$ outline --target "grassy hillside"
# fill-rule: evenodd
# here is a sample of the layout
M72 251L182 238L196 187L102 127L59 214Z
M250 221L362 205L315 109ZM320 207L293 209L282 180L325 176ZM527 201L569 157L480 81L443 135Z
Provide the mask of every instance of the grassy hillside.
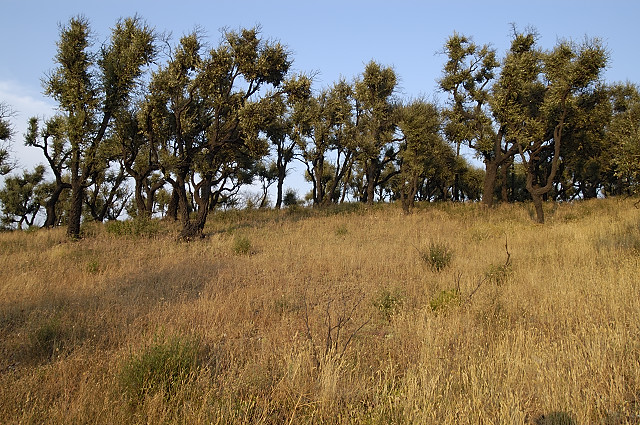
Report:
M636 423L640 417L640 212L630 200L610 199L549 207L547 225L533 224L529 205L505 205L487 212L476 205L430 204L405 217L397 206L351 207L321 213L261 211L219 213L209 220L206 239L189 243L176 242L177 229L161 223L115 223L87 227L82 241L68 242L62 229L0 234L0 423L169 423L376 424L399 423L455 424L504 423Z

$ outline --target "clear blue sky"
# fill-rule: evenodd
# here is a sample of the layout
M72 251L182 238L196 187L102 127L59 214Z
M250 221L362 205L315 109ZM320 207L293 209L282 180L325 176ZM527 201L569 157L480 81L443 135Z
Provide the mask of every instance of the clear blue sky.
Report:
M512 23L522 29L531 26L538 30L542 47L551 49L558 39L583 40L585 36L601 38L610 51L610 65L604 76L608 82L623 81L640 82L640 31L640 1L603 0L479 1L374 1L347 0L337 1L170 1L158 0L131 1L0 0L0 8L3 18L0 27L1 52L0 69L0 100L9 104L17 113L14 122L17 132L14 150L22 165L29 167L41 161L37 151L22 147L22 136L28 117L34 115L51 115L53 102L42 95L41 78L52 68L60 24L81 13L91 22L97 46L108 38L110 28L118 18L138 14L159 31L171 32L175 39L198 26L206 31L210 44L216 45L220 38L220 30L261 25L263 36L278 40L288 46L293 55L295 71L317 74L314 88L319 89L330 85L341 77L351 79L359 74L370 59L393 67L400 78L400 97L424 96L429 99L437 97L436 80L440 77L444 58L439 52L447 37L455 31L471 36L478 44L491 43L502 57L509 44Z

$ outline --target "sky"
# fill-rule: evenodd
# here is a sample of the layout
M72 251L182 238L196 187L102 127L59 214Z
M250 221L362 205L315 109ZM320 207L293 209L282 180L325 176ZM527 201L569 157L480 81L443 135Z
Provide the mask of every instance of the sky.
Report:
M398 97L407 99L421 97L443 103L444 98L436 87L446 58L440 53L447 38L455 32L471 36L476 44L491 44L502 58L509 46L513 25L520 29L532 27L538 31L540 47L550 49L560 40L584 41L585 37L600 38L610 53L609 64L603 78L608 82L640 82L640 34L637 30L640 18L640 2L633 0L549 0L419 1L336 0L320 1L293 0L177 1L154 0L130 1L0 0L3 21L0 26L0 101L8 104L15 112L12 122L16 131L12 149L22 167L29 168L43 160L38 149L23 147L23 135L30 116L48 117L55 113L55 103L43 94L41 80L53 67L60 26L74 16L83 15L89 20L97 47L108 39L111 28L119 18L138 15L159 32L172 33L174 41L196 28L203 30L211 47L218 45L222 30L259 26L263 37L282 42L292 54L294 71L314 75L314 90L320 90L343 78L351 80L359 75L370 60L393 67L399 79ZM291 186L305 191L301 177L293 178ZM299 173L305 168L299 164L294 166Z

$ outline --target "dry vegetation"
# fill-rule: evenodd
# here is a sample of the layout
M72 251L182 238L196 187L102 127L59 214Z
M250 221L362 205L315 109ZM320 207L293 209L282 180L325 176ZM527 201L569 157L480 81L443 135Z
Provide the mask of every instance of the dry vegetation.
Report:
M176 242L177 230L160 223L114 224L86 227L84 239L70 243L61 230L0 234L0 423L168 423L377 424L400 423L452 424L529 423L638 423L640 416L640 299L639 295L640 213L630 200L611 199L548 207L549 222L543 226L531 222L532 207L508 204L486 212L477 205L431 204L405 217L397 206L351 207L347 210L278 212L264 211L219 213L210 219L204 240L187 243ZM452 254L439 268L428 264L434 246Z

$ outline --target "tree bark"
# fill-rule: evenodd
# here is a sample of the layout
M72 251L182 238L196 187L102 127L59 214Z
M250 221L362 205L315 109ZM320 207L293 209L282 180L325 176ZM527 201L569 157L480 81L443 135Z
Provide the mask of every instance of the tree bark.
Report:
M483 184L482 203L485 206L489 208L493 206L494 198L495 184L497 177L498 166L498 162L494 159L485 159L485 166L486 170Z

